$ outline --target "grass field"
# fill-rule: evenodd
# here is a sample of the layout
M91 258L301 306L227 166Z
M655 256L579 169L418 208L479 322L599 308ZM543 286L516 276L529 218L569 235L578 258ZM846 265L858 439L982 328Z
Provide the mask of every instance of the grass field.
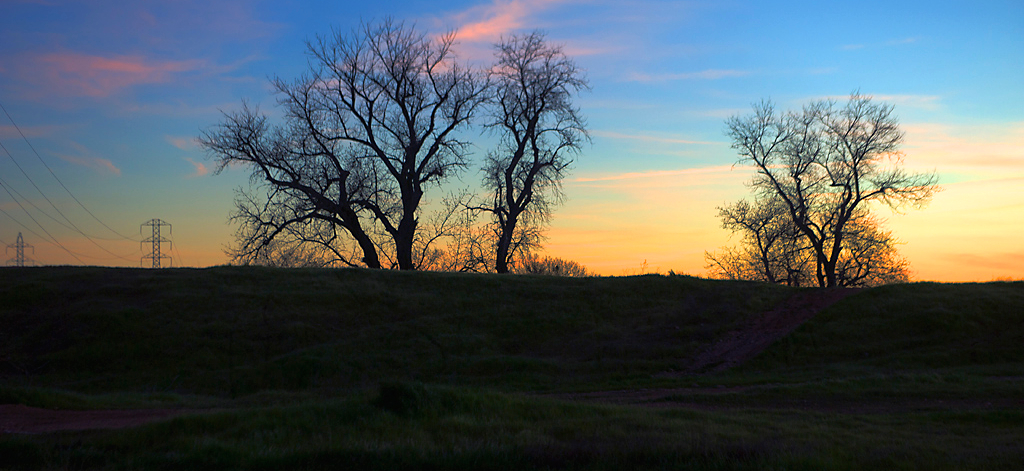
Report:
M795 289L762 284L655 275L613 278L567 278L348 270L288 270L232 267L162 270L54 267L0 270L0 403L62 409L182 408L189 414L131 429L0 435L0 469L1021 469L1024 462L1024 283L912 284L868 289L839 301L744 365L713 374L689 374L686 369L695 356L719 338L793 296Z

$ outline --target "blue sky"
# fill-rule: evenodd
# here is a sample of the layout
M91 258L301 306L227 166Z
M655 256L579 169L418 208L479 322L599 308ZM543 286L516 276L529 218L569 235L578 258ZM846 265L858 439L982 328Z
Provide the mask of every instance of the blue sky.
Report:
M601 273L615 275L651 270L703 273L703 253L731 242L715 218L715 207L746 196L747 169L732 166L736 159L723 134L725 119L768 97L786 110L825 97L841 98L855 89L895 105L905 133L906 166L939 173L944 189L928 208L903 215L880 212L905 244L900 247L921 279L978 280L1024 275L1024 86L1024 4L1018 1L938 2L687 2L563 1L535 0L464 2L56 1L5 0L0 25L0 102L29 139L27 144L5 115L0 115L0 140L14 161L0 148L0 175L17 195L0 192L0 242L12 244L20 231L36 251L28 255L42 264L139 265L140 244L112 233L82 209L39 162L32 147L74 195L98 218L124 236L139 239L139 224L156 217L173 223L175 265L206 266L227 261L222 252L234 229L227 222L235 188L246 183L247 173L235 168L213 177L210 163L192 139L246 99L273 113L267 77L293 78L305 69L304 40L391 15L433 34L456 28L461 58L483 65L490 60L490 45L503 34L543 29L586 69L593 89L577 99L593 135L564 186L568 200L555 214L547 245L548 253L577 260ZM62 219L14 164L15 160L62 213L97 243L54 221ZM478 176L472 169L453 185L474 186ZM478 137L477 158L485 155L488 138ZM47 231L75 256L47 241Z

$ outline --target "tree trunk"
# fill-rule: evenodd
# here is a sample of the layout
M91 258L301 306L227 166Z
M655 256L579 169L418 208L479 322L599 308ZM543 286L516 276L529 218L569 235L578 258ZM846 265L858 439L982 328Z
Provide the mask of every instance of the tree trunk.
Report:
M396 257L398 264L400 270L415 270L416 268L413 259L413 244L415 236L415 231L416 223L414 218L404 218L399 226L394 239L396 246Z
M497 273L509 273L509 266L508 262L511 243L516 223L517 217L510 215L501 229L501 234L498 240L496 252L496 262L495 266Z
M369 269L378 269L382 268L377 251L375 246L369 237L365 232L361 231L356 232L352 231L353 238L355 238L363 253L363 261Z

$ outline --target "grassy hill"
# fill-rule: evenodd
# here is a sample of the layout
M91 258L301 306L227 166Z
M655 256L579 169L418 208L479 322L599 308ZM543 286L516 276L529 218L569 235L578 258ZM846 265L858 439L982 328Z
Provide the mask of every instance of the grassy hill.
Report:
M860 469L867 467L918 469L1006 468L1024 454L1024 283L910 284L865 290L836 303L744 365L717 374L687 374L691 360L724 334L744 327L752 317L785 303L797 290L771 285L658 275L616 278L568 278L342 270L290 270L232 267L162 270L54 267L0 270L0 402L59 408L187 407L201 412L131 430L68 432L28 436L0 435L0 469L79 468L243 469L396 468L447 469Z
M23 377L32 384L88 392L144 390L239 396L267 389L358 388L389 378L458 384L478 384L506 390L558 389L622 383L679 367L697 348L746 317L772 306L787 296L788 290L751 283L720 283L686 277L570 278L344 270L291 270L228 267L203 270L141 270L89 268L51 268L5 271L0 290L3 371L11 382Z

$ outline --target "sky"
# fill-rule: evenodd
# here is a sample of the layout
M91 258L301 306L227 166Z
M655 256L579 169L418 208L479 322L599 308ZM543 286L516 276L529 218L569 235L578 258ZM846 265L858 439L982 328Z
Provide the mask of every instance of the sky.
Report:
M565 202L556 209L544 243L547 254L577 261L603 276L649 272L705 274L704 253L738 241L720 227L715 208L748 196L752 170L740 164L724 132L727 117L749 113L752 104L770 98L780 109L795 109L814 100L845 97L855 90L893 105L904 133L904 165L911 171L938 173L941 190L925 209L894 213L885 207L875 209L900 240L899 251L910 260L914 280L975 281L1024 278L1024 8L1022 1L884 1L836 2L532 0L350 2L346 1L146 0L126 1L0 0L0 155L0 244L12 246L21 232L34 264L138 266L149 249L139 241L151 234L145 222L160 218L174 267L225 264L234 229L228 220L236 189L249 183L246 169L230 168L220 174L194 139L246 100L273 114L277 101L268 84L269 77L296 78L307 68L305 41L389 16L433 35L456 30L459 58L481 66L490 61L492 45L504 35L541 30L585 70L592 89L576 98L592 135L564 182ZM473 168L449 185L473 187L481 176ZM478 162L487 152L487 136L481 136L473 152Z

